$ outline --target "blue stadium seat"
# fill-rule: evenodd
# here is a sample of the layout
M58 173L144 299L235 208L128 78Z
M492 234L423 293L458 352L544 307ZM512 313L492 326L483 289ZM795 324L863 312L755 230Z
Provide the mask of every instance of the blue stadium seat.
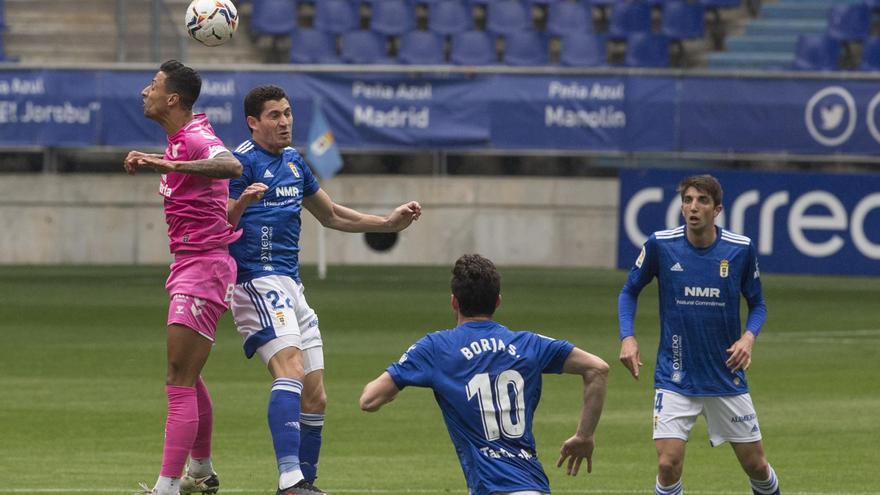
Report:
M520 32L531 28L531 18L524 6L517 0L502 0L489 3L487 7L487 20L486 29L492 33L496 34L505 35L512 33Z
M289 54L289 63L312 64L320 64L341 63L336 51L336 42L334 36L316 29L304 28L298 28L291 36L291 44Z
M862 2L857 4L836 4L830 9L828 17L828 29L827 34L832 38L841 41L859 41L867 38L870 33L871 27L871 12L868 6Z
M880 71L880 37L875 36L867 39L864 44L861 62L859 69L863 71Z
M652 30L651 7L640 0L626 0L615 3L611 8L611 14L609 22L608 34L611 39L616 40L624 40L630 35L636 33L648 33Z
M735 8L740 6L743 0L700 0L700 2L705 8L712 9L722 9Z
M450 35L466 31L473 26L473 21L471 16L464 4L460 1L456 0L446 0L432 4L429 8L428 25L428 29L436 33L443 35Z
M497 56L494 41L483 31L472 30L453 35L452 40L452 47L450 55L450 62L459 65L492 65L497 63Z
M251 19L251 31L257 34L276 36L284 36L288 35L295 30L297 21L296 16L296 4L295 0L254 0L252 8Z
M669 67L669 40L666 36L650 33L638 32L628 35L626 43L626 53L624 61L624 65L630 67Z
M393 64L394 62L387 54L385 43L377 34L371 31L360 30L344 33L341 37L341 58L345 63L356 64Z
M705 34L705 8L700 4L688 2L684 0L670 0L665 3L663 8L661 24L661 33L674 40L695 39L703 38Z
M818 71L831 70L836 70L839 66L839 57L841 49L840 41L832 38L826 35L812 34L799 35L796 48L795 57L792 67L796 70L814 70Z
M371 30L387 36L398 36L409 31L415 27L415 15L411 5L403 0L382 0L374 3L372 7L372 14L370 24Z
M594 67L606 65L606 41L604 36L590 33L572 33L562 38L560 57L560 63L565 66L580 67Z
M506 65L517 66L534 66L547 65L549 60L547 44L546 40L540 35L532 31L520 31L504 36L504 42L505 46L503 60Z
M875 10L880 10L880 0L865 0L865 3L870 9Z
M359 20L359 16L356 5L351 4L348 0L320 0L315 3L314 27L323 31L334 34L342 34L357 28Z
M586 9L582 3L578 2L567 2L554 3L549 6L546 30L550 35L557 36L564 36L573 33L586 33L593 32L593 26L592 13Z
M435 64L445 64L444 45L440 36L432 32L424 31L412 31L401 36L400 47L398 54L398 59L401 63L408 64L422 64L426 65Z

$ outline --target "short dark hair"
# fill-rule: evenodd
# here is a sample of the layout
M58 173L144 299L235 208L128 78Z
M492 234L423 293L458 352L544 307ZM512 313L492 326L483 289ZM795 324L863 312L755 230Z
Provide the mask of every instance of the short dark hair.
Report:
M259 119L264 107L265 102L270 101L278 101L288 98L285 92L281 87L274 85L261 85L252 89L244 98L244 112L246 117L254 117ZM249 125L248 129L253 132Z
M160 71L166 75L165 85L167 92L179 94L181 106L184 110L191 110L200 94L202 82L200 75L193 69L174 59L164 62L160 67Z
M456 262L452 270L451 289L459 305L459 311L462 315L470 317L477 316L490 316L494 314L501 287L501 277L492 261L478 254L467 254L460 257Z
M723 191L719 181L715 177L708 175L697 175L684 178L679 185L677 191L681 196L683 201L685 192L688 188L693 187L699 191L706 193L712 198L715 206L722 205Z

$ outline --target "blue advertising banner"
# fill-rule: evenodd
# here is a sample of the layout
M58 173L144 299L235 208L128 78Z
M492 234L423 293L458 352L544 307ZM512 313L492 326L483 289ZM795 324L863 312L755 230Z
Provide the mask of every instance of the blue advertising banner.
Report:
M713 172L724 189L723 210L716 223L751 238L758 251L761 269L767 272L866 275L880 275L880 176L872 175L789 173ZM676 189L679 182L694 171L648 170L623 170L620 176L620 196L618 254L618 268L630 268L648 235L656 231L675 227L683 223L680 211L681 199Z

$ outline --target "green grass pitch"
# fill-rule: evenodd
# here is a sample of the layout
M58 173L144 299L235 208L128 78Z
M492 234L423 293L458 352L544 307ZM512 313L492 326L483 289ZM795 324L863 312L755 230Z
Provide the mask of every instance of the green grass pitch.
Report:
M137 481L155 482L160 463L165 410L164 375L165 267L1 267L0 280L0 494L81 493L133 493ZM766 275L763 282L770 316L755 350L749 378L768 453L786 494L880 494L880 279ZM363 386L424 333L453 326L448 287L449 268L331 267L327 281L317 280L313 266L304 271L307 298L319 314L325 343L328 407L318 485L333 494L466 494L462 474L430 392L410 388L377 414L361 413L356 402ZM571 478L555 467L559 446L574 430L580 405L580 381L574 376L547 376L535 424L538 448L555 493L652 494L656 459L651 439L652 374L658 334L656 283L643 292L636 326L645 365L643 378L636 383L617 360L616 298L625 276L621 271L502 268L504 301L496 319L514 329L529 329L571 341L612 364L606 407L598 429L593 474ZM270 379L259 360L246 360L228 314L221 319L217 344L203 373L215 401L214 459L226 493L273 494L277 474L265 419ZM699 422L689 443L683 478L687 493L748 494L748 486L729 446L709 448L704 421Z

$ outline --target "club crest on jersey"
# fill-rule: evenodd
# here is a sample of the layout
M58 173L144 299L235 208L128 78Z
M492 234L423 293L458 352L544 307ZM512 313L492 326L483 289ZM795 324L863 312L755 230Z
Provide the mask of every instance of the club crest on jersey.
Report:
M300 179L300 174L296 166L293 162L288 162L288 165L291 169L296 178Z
M635 263L636 268L641 268L642 265L644 261L646 255L646 251L644 246L643 245L640 253Z
M727 278L729 273L729 261L725 259L724 259L720 261L719 271L720 277L725 278Z

